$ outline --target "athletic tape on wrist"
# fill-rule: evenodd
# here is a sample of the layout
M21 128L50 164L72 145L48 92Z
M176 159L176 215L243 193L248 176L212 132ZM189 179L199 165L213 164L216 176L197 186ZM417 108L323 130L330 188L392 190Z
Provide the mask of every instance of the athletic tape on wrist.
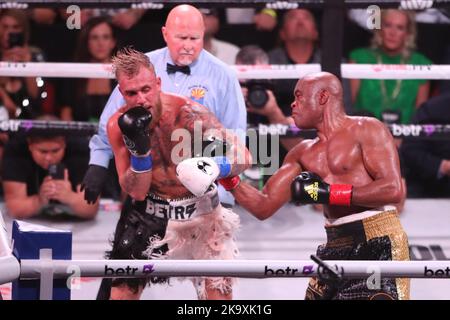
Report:
M331 185L330 186L330 193L329 204L332 205L349 206L351 205L352 193L353 188L352 185L344 184L333 184Z
M140 157L132 155L131 154L130 159L131 169L133 172L140 173L146 172L151 170L153 165L152 159L151 155Z
M219 168L220 172L218 178L224 178L230 175L231 171L231 165L227 157L223 156L216 156L218 157L213 157L213 159L217 164Z
M235 177L231 177L218 180L219 183L223 186L226 191L231 191L235 189L240 183L241 181L239 176L233 176Z

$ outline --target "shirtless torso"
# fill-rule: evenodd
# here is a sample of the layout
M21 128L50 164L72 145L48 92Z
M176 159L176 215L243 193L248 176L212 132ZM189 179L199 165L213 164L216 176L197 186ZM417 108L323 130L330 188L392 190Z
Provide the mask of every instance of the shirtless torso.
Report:
M150 138L151 144L151 150L153 164L151 176L151 184L148 191L153 193L163 198L170 199L183 197L193 195L181 184L176 175L176 159L192 157L193 145L193 139L198 137L194 135L194 122L201 123L202 133L210 129L214 129L222 133L222 137L229 137L230 133L225 134L224 128L212 114L204 107L186 98L171 94L161 93L160 98L162 111L161 116L157 122L151 124ZM119 177L123 176L129 167L129 154L124 144L121 132L118 126L117 121L120 116L130 108L125 106L118 110L110 119L108 123L108 133L115 156ZM184 141L186 135L178 139L173 133L178 129L183 129L189 131L189 141ZM180 143L184 146L191 146L191 148L180 148ZM174 150L181 152L175 155L173 155ZM238 170L239 165L234 165L235 169Z
M342 103L342 89L339 80L329 74L323 73L314 77L299 80L294 93L295 99L292 105L292 115L298 127L304 129L316 128L318 136L315 140L304 140L289 151L282 166L268 181L261 192L244 183L232 192L239 203L259 219L266 219L276 212L281 206L292 198L291 185L294 179L303 172L307 171L315 174L328 185L347 185L352 188L350 205L328 205L328 202L315 202L324 204L324 216L333 219L399 202L403 194L398 154L391 134L381 122L373 118L363 117L351 117L346 115Z
M303 171L309 171L314 172L320 176L323 180L329 184L348 184L358 187L367 185L375 180L373 168L382 164L372 164L378 157L373 145L375 139L383 141L375 135L382 136L384 129L381 124L377 124L373 119L354 117L347 117L346 121L341 130L336 131L328 140L323 141L318 138L314 140L304 140L293 152L293 156L300 165ZM342 206L324 206L324 213L326 217L335 219L347 215L364 211L371 208L370 204L364 205L356 205L354 204L348 207ZM384 167L385 173L389 172L395 177L396 170L392 170L391 166L387 165ZM389 152L384 149L380 155L389 156ZM389 140L385 140L383 147L389 144ZM378 128L378 130L370 130L369 127ZM391 152L396 150L393 145ZM369 126L367 122L372 122Z

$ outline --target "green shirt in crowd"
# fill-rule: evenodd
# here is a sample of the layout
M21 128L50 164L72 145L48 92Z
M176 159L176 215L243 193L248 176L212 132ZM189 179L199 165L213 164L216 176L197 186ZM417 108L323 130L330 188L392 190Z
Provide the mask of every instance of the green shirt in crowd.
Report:
M428 80L387 80L361 79L359 90L355 102L353 106L356 111L366 111L372 114L379 119L382 119L382 113L394 114L398 114L400 118L399 122L405 124L410 122L416 108L416 99L419 87ZM402 61L402 55L390 56L377 49L362 48L353 50L350 54L350 60L363 64L400 64L429 65L433 63L423 55L419 53L413 52L408 61Z

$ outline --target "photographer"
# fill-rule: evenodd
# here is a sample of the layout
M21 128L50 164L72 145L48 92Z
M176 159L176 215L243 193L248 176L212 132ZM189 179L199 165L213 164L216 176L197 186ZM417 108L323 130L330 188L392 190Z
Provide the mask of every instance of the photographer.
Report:
M245 99L248 113L248 124L255 126L259 124L276 124L293 125L292 117L286 117L280 108L273 92L273 83L268 80L241 80L242 91ZM259 47L254 45L249 45L241 48L236 57L236 65L269 65L269 58L265 51ZM280 141L282 145L286 150L281 150L282 153L281 157L284 158L283 155L300 141L300 138L281 137Z
M86 140L78 140L47 134L25 137L19 136L9 141L5 148L3 163L3 188L7 211L11 217L22 219L38 215L57 216L75 216L88 219L95 217L98 210L98 201L92 205L87 204L83 199L84 195L80 190L80 185L88 164L89 155Z
M9 9L0 11L0 60L17 63L22 62L40 62L44 61L42 51L38 48L29 46L30 29L29 25L29 21L25 11L16 9ZM4 106L8 112L10 118L32 118L40 112L41 106L41 90L44 91L44 82L33 77L22 78L10 77L0 77L0 105ZM47 101L51 100L47 93Z

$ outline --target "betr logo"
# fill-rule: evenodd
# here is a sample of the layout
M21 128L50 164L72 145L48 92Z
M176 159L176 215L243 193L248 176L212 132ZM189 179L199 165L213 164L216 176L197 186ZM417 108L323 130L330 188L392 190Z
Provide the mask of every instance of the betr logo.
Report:
M104 276L111 276L130 275L135 275L135 274L138 269L130 266L128 266L125 268L119 268L115 269L106 265L105 266Z
M284 269L274 269L268 268L267 264L265 267L264 274L266 276L292 276L298 272L299 270L295 268L291 268L288 266Z
M450 277L450 267L446 267L445 269L434 269L434 270L430 268L430 269L426 266L425 265L424 272L424 276L427 277Z
M71 6L67 7L66 12L67 14L71 14L67 17L66 25L69 30L77 29L77 30L81 29L81 10L79 6L75 5L69 5Z
M141 271L145 274L149 274L153 272L154 271L154 267L153 264L147 264L149 265L144 265L143 267L143 271Z

